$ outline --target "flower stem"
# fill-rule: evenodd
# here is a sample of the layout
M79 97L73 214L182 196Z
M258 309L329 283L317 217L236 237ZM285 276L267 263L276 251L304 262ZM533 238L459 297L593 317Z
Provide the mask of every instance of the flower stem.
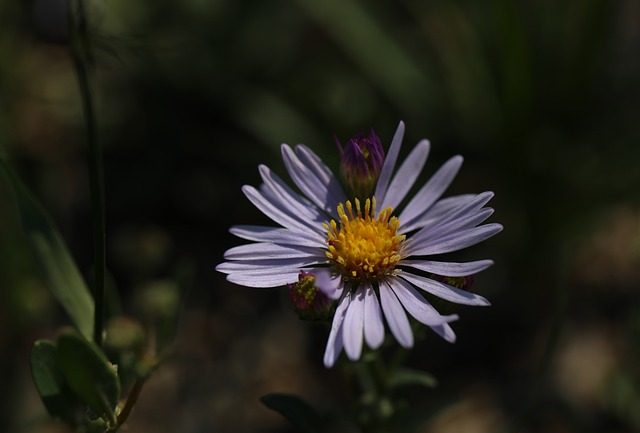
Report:
M117 431L124 423L128 418L133 408L137 401L142 389L145 382L143 378L138 378L134 384L130 392L122 409L117 417L116 427L111 431Z
M106 261L105 210L104 179L102 153L97 139L95 114L89 80L89 69L92 59L90 41L84 0L68 0L70 35L70 49L79 87L86 130L86 137L89 149L89 174L92 214L94 257L94 300L95 304L94 317L94 340L97 345L102 346L105 317L105 300L106 294L105 283Z
M388 373L380 354L372 351L365 354L359 361L353 362L350 366L351 374L357 378L358 384L354 409L355 421L362 433L379 433L389 431L391 418L394 413L394 406L387 385Z

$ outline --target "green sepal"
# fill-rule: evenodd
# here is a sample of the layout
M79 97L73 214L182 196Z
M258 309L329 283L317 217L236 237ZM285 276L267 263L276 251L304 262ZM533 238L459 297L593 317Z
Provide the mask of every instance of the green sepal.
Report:
M89 339L93 335L94 302L88 288L63 240L51 218L44 208L19 179L0 153L0 167L6 175L14 189L23 229L27 236L30 245L42 269L47 284L54 296L62 306L78 330Z
M399 368L392 373L388 381L388 387L394 388L411 385L417 385L432 388L436 387L438 383L436 378L430 374L422 371L404 368Z
M89 341L74 330L68 328L60 333L57 342L57 357L60 368L69 386L94 412L97 416L105 418L113 426L116 422L116 407L120 398L121 387L116 368L95 343Z
M301 433L317 433L321 432L322 420L315 410L306 402L301 398L295 395L282 393L271 393L261 397L260 400L266 407L280 414L295 426Z
M39 340L34 343L31 351L30 360L32 377L37 390L45 407L50 415L55 418L66 421L74 425L78 423L78 413L82 413L82 403L70 389L67 384L63 373L59 366L57 356L57 348L54 342L47 340Z

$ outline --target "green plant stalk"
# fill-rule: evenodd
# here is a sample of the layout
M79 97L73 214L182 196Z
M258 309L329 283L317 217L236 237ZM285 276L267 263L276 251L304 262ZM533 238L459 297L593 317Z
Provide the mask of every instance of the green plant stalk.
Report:
M391 427L390 418L393 412L394 403L388 388L388 372L380 353L371 351L364 354L360 360L353 362L350 366L353 374L357 380L355 393L356 397L355 404L355 421L362 433L376 433L388 431Z
M106 292L105 285L106 264L105 203L103 162L101 149L97 139L95 115L89 80L89 65L92 61L90 41L88 31L87 16L83 0L69 0L70 50L78 82L84 118L86 126L87 141L89 149L89 162L88 160L92 213L94 256L94 300L95 304L94 323L94 341L98 346L102 346L105 317Z

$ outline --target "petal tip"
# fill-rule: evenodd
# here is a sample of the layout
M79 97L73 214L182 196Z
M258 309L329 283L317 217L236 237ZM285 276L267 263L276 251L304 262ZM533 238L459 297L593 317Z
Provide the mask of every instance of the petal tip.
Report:
M327 368L332 368L334 365L336 361L337 356L328 354L325 354L323 361L324 366Z

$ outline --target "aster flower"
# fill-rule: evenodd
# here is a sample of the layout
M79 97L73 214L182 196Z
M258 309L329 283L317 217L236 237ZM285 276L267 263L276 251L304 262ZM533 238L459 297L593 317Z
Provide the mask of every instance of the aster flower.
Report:
M486 306L490 303L483 297L445 283L441 277L463 277L479 272L494 264L490 259L463 263L429 260L429 256L457 251L481 242L502 230L501 224L479 225L493 213L493 209L484 207L494 194L490 192L441 198L459 170L463 160L461 156L455 156L447 161L398 212L399 208L425 165L430 148L428 140L421 140L395 172L405 125L400 122L377 178L372 196L361 199L347 197L337 178L315 153L302 144L293 148L282 144L282 156L289 175L302 194L298 194L263 164L259 169L264 183L259 188L244 185L243 192L256 207L282 227L236 226L230 230L235 236L254 242L229 249L224 256L227 261L217 266L217 270L227 274L228 281L250 287L273 287L296 284L300 275L313 276L315 286L325 295L337 303L324 356L324 364L331 368L343 349L350 360L360 359L364 343L372 349L380 348L385 336L385 321L392 335L403 348L413 347L413 335L407 313L451 343L456 339L449 323L458 319L458 315L441 315L422 294L421 290L455 304ZM348 165L341 170L358 170Z

